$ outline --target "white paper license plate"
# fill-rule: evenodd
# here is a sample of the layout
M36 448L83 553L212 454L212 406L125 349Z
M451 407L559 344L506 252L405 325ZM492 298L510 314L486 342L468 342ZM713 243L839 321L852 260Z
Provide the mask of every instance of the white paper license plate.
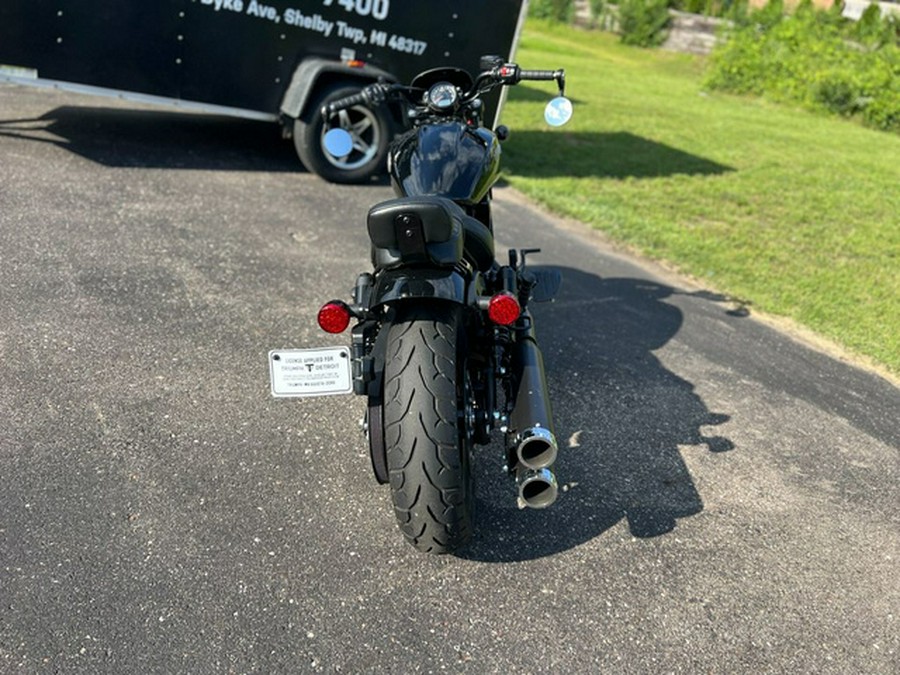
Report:
M350 350L346 347L326 347L328 348L293 350L274 350L269 353L271 392L274 397L298 397L344 394L352 392Z

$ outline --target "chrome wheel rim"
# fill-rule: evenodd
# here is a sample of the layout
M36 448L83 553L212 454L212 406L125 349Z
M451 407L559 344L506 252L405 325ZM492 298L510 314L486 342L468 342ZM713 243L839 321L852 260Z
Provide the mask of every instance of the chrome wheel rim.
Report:
M337 113L330 118L327 124L323 126L320 138L320 144L323 149L323 154L329 163L340 170L349 171L361 168L373 160L378 153L381 143L381 133L378 119L372 111L362 106L355 106ZM342 128L350 134L353 143L351 152L343 157L334 157L324 150L324 136L331 129L336 127Z

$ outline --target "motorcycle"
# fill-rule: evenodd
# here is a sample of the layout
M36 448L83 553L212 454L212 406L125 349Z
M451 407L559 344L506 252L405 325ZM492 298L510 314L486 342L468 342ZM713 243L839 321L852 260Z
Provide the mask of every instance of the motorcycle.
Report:
M374 475L380 484L389 484L400 531L417 550L433 553L451 553L470 540L474 524L473 447L488 444L495 429L505 434L506 468L515 481L519 508L545 508L554 502L559 490L553 466L558 452L544 368L529 302L551 300L562 281L557 269L528 267L526 259L540 249L510 250L505 265L496 260L491 209L492 188L499 176L501 143L510 133L503 125L492 131L482 126L483 96L492 90L526 81L556 81L560 94L548 104L544 118L555 127L567 122L573 111L565 93L565 71L530 71L493 56L482 57L477 78L458 68L436 68L417 75L409 85L374 83L358 94L323 106L325 148L337 159L353 153L352 131L341 128L341 112L353 106L399 106L410 123L389 149L388 172L397 198L373 205L366 218L374 270L358 275L350 303L335 299L324 304L316 317L322 330L340 334L355 320L351 333L350 362L353 393L367 397L365 428Z

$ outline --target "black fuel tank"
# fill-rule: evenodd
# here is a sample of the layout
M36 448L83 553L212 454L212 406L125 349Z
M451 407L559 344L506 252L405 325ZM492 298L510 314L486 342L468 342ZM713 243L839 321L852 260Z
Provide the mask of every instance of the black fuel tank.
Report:
M438 195L449 198L459 203L479 203L499 177L500 144L494 134L483 128L475 129L459 122L422 125L398 138L391 150L390 173L393 187L398 196Z

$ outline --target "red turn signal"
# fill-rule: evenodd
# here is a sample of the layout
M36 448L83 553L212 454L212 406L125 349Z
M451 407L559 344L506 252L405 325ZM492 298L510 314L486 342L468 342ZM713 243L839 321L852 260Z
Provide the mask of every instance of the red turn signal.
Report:
M331 301L323 306L318 312L317 319L319 326L326 332L335 334L343 332L349 325L351 314L347 305L340 301Z
M521 313L521 308L516 298L510 292L502 292L490 298L488 309L488 317L494 323L506 326L510 325L516 321Z

